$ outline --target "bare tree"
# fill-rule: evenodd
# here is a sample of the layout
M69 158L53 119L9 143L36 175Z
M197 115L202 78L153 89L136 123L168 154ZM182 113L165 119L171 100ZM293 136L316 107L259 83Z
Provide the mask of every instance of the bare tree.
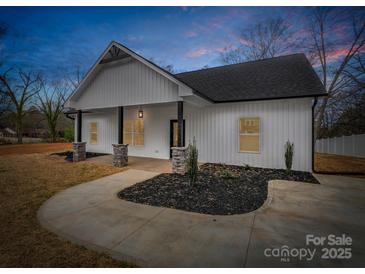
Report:
M10 102L9 97L2 93L0 93L0 116L1 116L8 111L9 111L10 107Z
M176 73L176 71L173 65L171 64L167 64L163 61L156 60L154 57L149 57L148 60L153 63L165 70L172 74Z
M59 82L57 83L48 84L43 79L41 91L38 95L38 103L37 105L40 112L44 115L52 142L55 142L58 136L57 129L58 122L62 114L63 106L68 89L65 85Z
M1 93L0 94L0 115L1 115L6 111L9 109L9 102L8 97ZM0 23L0 42L6 34L7 32L7 27L5 23L1 22ZM3 62L3 60L2 51L0 49L0 68Z
M0 93L0 116L4 114L6 112L10 110L10 103L11 105L10 99L7 95L1 92Z
M18 143L22 143L23 131L23 120L32 99L39 93L40 89L40 76L30 73L26 73L20 70L17 70L13 78L11 72L14 70L10 69L4 73L0 75L0 94L7 97L11 104L11 110L14 114L15 120Z
M330 17L333 9L321 7L313 10L313 19L310 28L311 38L310 53L313 57L315 62L319 63L319 69L318 69L321 80L329 96L321 100L316 111L316 127L318 130L325 121L325 113L329 108L330 101L339 102L350 93L360 89L355 85L355 90L353 84L359 79L359 75L356 75L353 69L352 65L356 57L360 55L365 45L365 22L363 19L359 20L353 19L353 37L346 49L344 57L340 60L329 64L328 55L333 45L330 41L331 33L333 26L330 22L333 22Z
M225 64L235 64L244 62L248 60L245 53L245 49L242 45L241 47L235 48L229 47L225 47L223 52L221 54L221 59L224 65Z
M344 75L358 86L359 89L365 89L365 53L361 52L357 52L352 59L352 60L344 71Z
M0 42L2 41L5 36L8 32L8 28L6 24L2 22L0 22ZM2 58L3 59L1 47L0 49L0 66L1 66L3 62Z
M173 65L171 64L167 65L163 65L162 63L161 67L165 70L173 74L175 73L175 69Z
M78 87L84 76L83 70L82 70L80 65L76 65L75 68L75 70L71 73L69 73L64 77L66 81L66 83L71 91L75 90Z
M292 35L289 30L289 25L286 21L279 17L280 18L273 18L257 23L253 27L242 31L240 39L242 46L234 49L230 48L225 48L225 51L221 55L223 63L228 64L238 63L240 62L252 60L257 60L274 57L283 54L288 48L292 46L289 40L290 36Z

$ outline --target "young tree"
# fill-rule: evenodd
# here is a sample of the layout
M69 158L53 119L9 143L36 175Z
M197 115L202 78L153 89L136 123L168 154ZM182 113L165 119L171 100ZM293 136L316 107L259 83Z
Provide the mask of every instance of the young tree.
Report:
M10 110L14 115L15 120L18 143L22 143L23 131L23 120L32 99L37 95L40 90L40 79L39 75L32 74L31 72L26 73L21 70L17 70L15 74L13 75L10 73L14 70L10 69L4 73L0 75L0 94L5 97L10 101L11 105Z
M291 35L289 29L289 25L283 18L277 17L279 18L271 18L256 24L251 28L246 29L242 31L240 39L242 41L243 45L237 48L233 49L226 48L224 52L220 55L224 64L232 64L242 62L244 61L257 60L274 57L283 54L292 44L288 42Z
M54 83L49 85L44 81L42 81L42 88L40 93L38 93L38 108L42 113L46 119L47 125L52 142L55 142L57 138L57 127L59 119L62 114L63 109L63 105L65 101L65 97L67 92L67 87L66 87L60 83Z
M196 179L197 181L198 167L198 150L196 146L196 141L194 136L193 141L192 145L190 142L187 151L188 154L186 160L186 169L189 180L191 186L195 185Z
M316 128L318 129L325 123L326 111L330 110L331 101L336 103L343 102L343 99L348 97L349 94L360 91L360 89L354 85L358 80L361 75L357 75L351 66L356 60L356 56L359 56L364 49L365 43L365 22L364 18L359 19L353 18L353 34L351 39L346 48L342 49L345 53L342 58L335 62L329 62L329 54L336 43L336 41L331 40L334 27L337 22L334 18L338 16L333 9L324 7L313 9L312 19L310 27L311 40L309 50L314 62L318 62L319 66L318 71L322 82L329 96L320 100L316 113Z

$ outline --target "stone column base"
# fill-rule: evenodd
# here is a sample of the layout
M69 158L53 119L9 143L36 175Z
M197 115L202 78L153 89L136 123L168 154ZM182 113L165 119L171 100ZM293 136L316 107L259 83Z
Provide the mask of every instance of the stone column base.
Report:
M187 147L172 147L172 172L175 173L183 175L186 173L186 163L187 151Z
M86 158L86 142L74 142L73 145L73 162L75 162L84 161Z
M128 144L113 144L113 165L117 167L122 167L127 165L128 163Z

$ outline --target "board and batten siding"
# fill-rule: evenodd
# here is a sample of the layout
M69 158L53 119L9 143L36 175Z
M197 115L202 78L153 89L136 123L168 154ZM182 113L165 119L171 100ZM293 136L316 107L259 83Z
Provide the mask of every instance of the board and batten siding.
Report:
M144 146L134 146L130 145L128 148L129 155L133 156L148 157L164 159L169 159L170 153L170 119L176 119L177 113L177 102L173 103L149 105L143 107L144 133ZM126 107L124 113L124 120L137 120L138 107Z
M285 168L284 159L284 145L288 139L295 144L293 167L296 170L311 171L311 104L311 99L305 98L301 99L294 99L215 104L200 108L184 103L184 118L186 122L186 145L195 136L199 153L199 161L240 165L247 164L251 166L274 168ZM156 158L168 159L170 146L170 119L176 119L177 113L176 101L175 103L157 104L143 106L145 133L144 137L145 145L139 147L129 146L129 155ZM117 120L116 107L83 115L82 139L87 142L87 151L93 152L112 153L112 144L117 142ZM246 117L260 117L260 153L253 153L239 152L239 119ZM89 144L89 122L98 122L98 142L95 146ZM138 107L124 107L124 120L137 120Z
M86 151L90 152L103 153L113 153L112 144L117 143L117 114L116 109L112 108L113 109L105 109L94 111L91 113L86 113L82 115L82 141L86 143ZM89 127L92 122L97 122L97 144L90 144L90 136ZM77 120L75 120L75 133L77 128Z
M148 104L179 101L178 90L178 85L140 62L133 59L126 63L113 63L100 65L100 69L80 94L70 101L70 107L77 109L86 109L103 108L121 106L126 106Z
M199 153L199 161L204 162L224 163L228 164L243 165L247 164L251 166L274 168L285 168L284 157L284 145L288 139L294 143L295 148L293 164L293 169L307 171L311 171L311 138L312 134L311 121L311 99L304 99L276 100L267 101L247 102L216 104L185 114L186 124L186 141L188 142L195 136ZM260 153L253 153L239 152L239 119L246 117L260 117Z

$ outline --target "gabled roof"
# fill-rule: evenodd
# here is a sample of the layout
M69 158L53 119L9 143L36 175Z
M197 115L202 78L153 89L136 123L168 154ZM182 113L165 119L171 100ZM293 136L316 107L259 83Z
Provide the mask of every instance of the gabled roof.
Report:
M112 41L90 69L75 91L71 94L67 101L78 96L96 71L99 65L131 57L138 60L161 74L173 82L192 91L193 93L206 100L214 103L259 100L322 96L327 95L321 82L304 54L296 54L255 61L217 67L181 73L174 75L121 44L114 41Z
M283 56L273 58L211 68L177 74L174 76L195 90L211 99L214 103L241 101L276 99L303 97L325 96L326 92L323 85L304 54L295 54L291 55Z
M93 74L97 72L99 65L128 58L133 58L141 62L159 73L178 85L186 88L190 90L195 93L199 92L195 91L190 87L181 81L172 74L164 69L131 50L118 42L112 41L103 52L96 61L86 74L78 86L66 101L66 105L71 100L80 94L83 89L87 84L90 79L92 78ZM211 100L203 95L197 94L209 101Z

